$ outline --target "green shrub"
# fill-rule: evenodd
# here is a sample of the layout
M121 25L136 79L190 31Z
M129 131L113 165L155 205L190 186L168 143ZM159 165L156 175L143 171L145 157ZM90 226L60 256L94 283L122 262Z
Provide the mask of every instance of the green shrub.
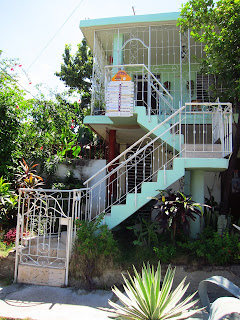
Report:
M154 247L153 249L156 255L158 260L159 260L163 263L170 263L176 256L176 251L177 253L176 246L172 244L164 244L158 247Z
M230 235L228 231L221 236L216 232L210 232L209 228L206 228L205 232L201 234L198 240L193 241L189 241L185 243L178 243L178 246L184 249L186 252L188 254L195 258L204 260L209 263L215 265L221 265L229 263L239 262L240 258L240 249L238 237L237 235Z
M157 222L153 222L149 219L140 218L139 221L132 226L128 226L127 229L132 230L136 239L133 242L134 245L142 247L146 247L150 248L153 245L157 245L158 241L157 232L159 224Z
M13 247L13 244L9 244L9 245L5 242L3 242L0 238L0 258L3 257L4 257L8 256L9 252Z
M17 207L17 196L14 192L10 190L10 186L11 184L6 181L3 177L0 177L0 231L2 227L4 229L8 228L11 223L14 219L16 215L16 211L13 210Z
M175 242L176 238L177 232L181 230L187 235L189 234L189 224L190 220L196 221L197 216L202 216L202 206L206 206L199 203L196 203L193 201L191 196L187 196L180 192L171 192L171 188L163 191L159 190L160 194L160 197L154 198L156 201L153 207L154 211L158 214L154 220L159 221L161 228L166 231L170 232L172 242Z
M76 220L77 234L72 257L70 265L70 274L75 278L83 278L87 283L90 288L93 285L92 280L93 276L101 275L107 266L112 266L113 260L118 254L118 248L117 243L114 238L112 232L108 229L107 225L102 224L103 216L98 216L94 221Z

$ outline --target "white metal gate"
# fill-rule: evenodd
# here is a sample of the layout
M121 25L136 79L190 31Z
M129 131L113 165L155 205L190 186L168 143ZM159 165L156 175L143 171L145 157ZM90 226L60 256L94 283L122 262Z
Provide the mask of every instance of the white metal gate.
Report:
M16 256L14 282L18 280L18 271L19 265L23 265L48 268L61 269L65 269L65 277L64 284L67 285L68 281L68 268L72 241L73 221L72 217L74 216L73 191L67 190L26 189L22 188L19 192L19 199L18 216L16 240Z

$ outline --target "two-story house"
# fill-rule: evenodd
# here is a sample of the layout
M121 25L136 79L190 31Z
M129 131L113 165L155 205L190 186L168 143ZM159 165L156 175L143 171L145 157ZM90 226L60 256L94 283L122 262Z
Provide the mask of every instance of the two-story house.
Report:
M218 102L213 98L211 88L215 83L215 77L200 73L200 59L204 57L203 45L192 40L189 32L182 34L177 24L178 12L88 20L80 21L80 28L92 50L94 59L92 85L91 115L86 117L84 123L105 140L108 144L108 164L104 169L107 175L91 188L90 205L91 215L107 212L106 221L111 229L148 202L150 197L156 196L159 190L164 190L184 176L185 191L192 194L194 201L204 203L204 175L211 185L215 176L211 173L225 170L228 166L228 157L231 153L232 143L232 115L231 104ZM200 230L200 219L191 224L191 233L194 238ZM85 184L91 183L91 178Z

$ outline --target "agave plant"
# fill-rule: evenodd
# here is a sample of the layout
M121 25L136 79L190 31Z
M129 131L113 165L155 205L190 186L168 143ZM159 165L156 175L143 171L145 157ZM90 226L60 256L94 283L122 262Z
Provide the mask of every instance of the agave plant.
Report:
M129 276L129 280L123 276L125 282L124 289L126 294L122 293L115 285L112 290L120 300L123 306L117 304L109 300L109 304L116 309L113 311L118 319L146 320L175 319L183 319L191 316L201 309L191 309L199 300L191 301L195 293L184 299L182 299L189 285L184 286L185 278L182 281L174 291L171 291L175 272L175 267L173 270L170 265L168 268L162 284L161 283L161 266L159 261L156 272L154 271L154 267L147 263L147 267L144 263L141 276L133 266L135 276L133 277Z

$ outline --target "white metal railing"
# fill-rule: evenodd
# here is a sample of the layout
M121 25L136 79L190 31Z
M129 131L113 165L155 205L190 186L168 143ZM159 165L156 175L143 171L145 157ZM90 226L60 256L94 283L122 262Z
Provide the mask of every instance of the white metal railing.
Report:
M207 152L211 152L214 157L227 157L232 151L232 107L231 103L203 103L194 102L190 103L185 103L186 107L184 111L185 122L181 124L184 137L185 152L197 152L204 155Z
M170 116L140 139L109 163L96 174L86 181L85 185L89 186L93 178L97 179L97 176L103 171L107 172L106 176L98 181L95 185L89 188L87 209L87 218L92 219L97 215L104 212L108 212L113 204L122 203L124 202L128 193L140 193L141 185L144 181L152 181L156 180L157 172L161 170L172 169L173 159L177 157L204 158L204 157L221 158L230 155L232 151L232 109L230 103L188 103ZM154 138L151 137L161 128L167 128Z
M109 168L108 166L109 171L105 177L99 181L89 190L90 194L89 197L90 203L89 207L91 215L91 219L104 212L109 212L112 205L125 202L127 193L135 193L135 197L139 191L141 193L141 186L144 181L157 181L157 174L159 170L172 169L173 159L180 155L179 148L179 142L180 138L179 133L179 124L175 123L160 135L152 139L148 137L146 140L142 140L137 146L126 153L122 161L115 161ZM104 199L100 198L104 190L106 194ZM92 206L93 203L97 204L93 210ZM169 136L162 142L160 141L166 136ZM174 129L174 134L169 133Z
M132 152L133 148L142 144L146 139L150 139L151 135L155 133L158 129L162 127L168 123L169 124L174 123L174 121L176 121L178 115L185 110L185 107L181 107L181 108L171 115L166 119L159 124L153 129L147 133L141 138L116 157L103 168L101 169L95 174L83 183L88 186L90 181L97 177L99 174L106 170L106 172L109 172L110 170L109 168L115 165L115 163L119 163L123 157L124 158L125 158L127 153Z
M155 114L169 115L175 111L173 107L173 98L167 89L163 85L157 77L143 64L127 64L123 65L111 65L105 66L105 100L106 102L107 91L107 87L112 78L117 71L122 70L126 71L131 78L134 83L134 105L145 106L147 110L148 115ZM104 108L96 103L95 102L95 106L92 110L92 114L96 114L98 115L105 114Z

